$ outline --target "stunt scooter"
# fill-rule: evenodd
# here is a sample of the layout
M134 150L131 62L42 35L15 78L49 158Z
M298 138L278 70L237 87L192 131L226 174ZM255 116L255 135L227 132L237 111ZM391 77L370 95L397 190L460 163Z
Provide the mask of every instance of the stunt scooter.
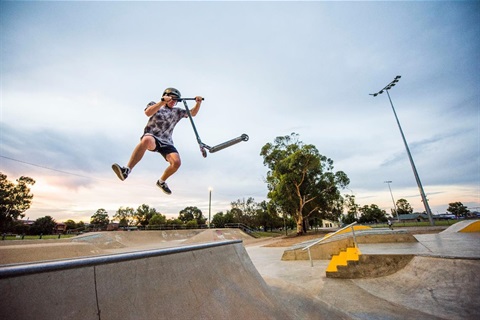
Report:
M242 141L248 141L249 139L248 134L243 134L240 136L227 141L212 147L202 142L199 135L195 125L186 101L191 100L195 101L195 98L181 98L176 101L182 101L186 110L188 116L192 125L198 143L202 154L205 159L207 155L206 149L211 153L213 153L234 145Z

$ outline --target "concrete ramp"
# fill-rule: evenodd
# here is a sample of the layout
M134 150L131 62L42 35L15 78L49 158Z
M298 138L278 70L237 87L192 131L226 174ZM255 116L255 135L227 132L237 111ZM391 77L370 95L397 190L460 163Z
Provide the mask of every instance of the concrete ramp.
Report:
M240 240L236 240L181 247L134 252L77 259L30 264L8 266L0 268L0 319L14 318L19 319L160 319L291 319L289 313L276 302L265 282L254 266Z
M205 230L190 238L185 241L185 244L194 243L212 242L216 241L235 240L249 240L254 239L253 237L244 232L240 229L230 228L223 229L209 229Z
M449 259L434 257L423 257L415 256L406 267L394 274L385 277L372 279L358 279L354 281L358 286L369 293L382 299L444 319L480 319L480 286L478 281L480 272L480 260L460 259Z
M442 233L446 233L467 232L480 232L480 220L463 220L465 221L460 221L447 228L447 229L441 232Z

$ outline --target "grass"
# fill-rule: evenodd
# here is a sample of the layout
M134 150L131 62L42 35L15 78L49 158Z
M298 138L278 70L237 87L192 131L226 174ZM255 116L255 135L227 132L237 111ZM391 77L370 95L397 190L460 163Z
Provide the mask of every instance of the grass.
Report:
M429 221L421 222L400 222L393 220L393 227L429 227L431 226ZM439 221L435 221L435 226L450 226L460 221L458 220L441 220ZM388 224L386 223L382 223L384 224L378 224L370 225L366 224L367 226L371 226L373 228L388 228Z
M8 240L22 240L22 236L20 235L6 235L4 239L3 236L0 236L0 242L2 240L1 239ZM59 239L59 235L42 235L41 240L50 240ZM23 239L24 240L40 240L40 235L25 235ZM62 235L61 234L60 239L70 238L76 236L72 234L73 235Z
M260 237L276 237L284 235L284 232L274 231L274 232L256 231L255 230L255 234Z

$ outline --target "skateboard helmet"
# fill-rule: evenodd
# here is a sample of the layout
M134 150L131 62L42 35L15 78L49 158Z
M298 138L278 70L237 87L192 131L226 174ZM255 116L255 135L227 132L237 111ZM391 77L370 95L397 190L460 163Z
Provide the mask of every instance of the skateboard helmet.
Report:
M167 95L169 96L174 95L178 98L181 98L181 94L180 91L175 88L166 88L164 91L163 96Z

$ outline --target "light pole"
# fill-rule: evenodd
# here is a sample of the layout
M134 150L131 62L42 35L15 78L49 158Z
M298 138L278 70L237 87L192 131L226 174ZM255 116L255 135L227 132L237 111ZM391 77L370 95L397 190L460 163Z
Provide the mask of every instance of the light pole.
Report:
M388 91L393 87L394 87L401 77L402 76L396 76L393 81L392 81L386 86L382 89L376 93L370 94L374 97L386 91L388 97L395 117L406 149L410 162L413 171L420 193L426 212L430 222L430 225L434 225L432 214L425 194L418 174L412 157L406 140L398 118L392 101Z
M384 181L384 183L387 183L389 188L392 200L394 207L394 211L397 217L397 220L400 221L398 212L395 201L393 195L390 185L391 182L392 184L392 181Z
M209 229L211 226L211 199L212 189L213 188L209 187L209 212L208 227Z

